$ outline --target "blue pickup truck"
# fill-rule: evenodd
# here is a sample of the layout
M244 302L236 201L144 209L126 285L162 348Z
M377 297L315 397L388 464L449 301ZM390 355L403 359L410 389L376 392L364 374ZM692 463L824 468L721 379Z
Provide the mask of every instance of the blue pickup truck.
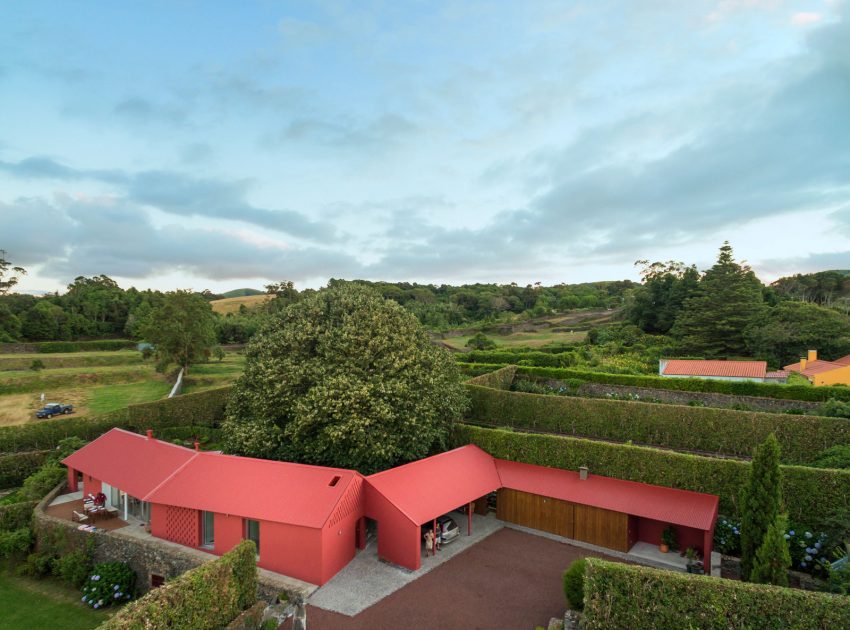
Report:
M54 416L74 413L73 412L73 405L66 405L58 403L48 403L41 409L36 412L36 417L41 419L45 418L49 419Z

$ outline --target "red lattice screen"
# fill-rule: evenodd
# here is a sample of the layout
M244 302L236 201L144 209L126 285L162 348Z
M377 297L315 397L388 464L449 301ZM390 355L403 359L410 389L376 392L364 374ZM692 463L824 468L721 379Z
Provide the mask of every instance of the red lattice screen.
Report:
M166 506L166 520L165 539L188 546L197 547L199 544L200 525L199 524L199 514L197 510L171 506Z
M363 483L361 478L355 477L350 487L340 501L335 512L329 520L329 526L333 526L351 514L354 510L359 509L362 502Z

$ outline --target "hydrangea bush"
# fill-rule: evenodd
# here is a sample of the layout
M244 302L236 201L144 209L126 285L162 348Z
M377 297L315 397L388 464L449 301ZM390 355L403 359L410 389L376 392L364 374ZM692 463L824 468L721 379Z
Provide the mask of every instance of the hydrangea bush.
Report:
M784 538L788 542L792 563L792 569L815 575L827 575L830 557L830 550L836 545L825 532L813 532L802 527L796 527L790 524L788 529L784 534ZM716 550L726 555L738 556L741 550L740 543L740 521L720 516L716 521L714 536L714 543Z
M119 562L110 562L95 565L92 574L85 583L82 590L83 594L82 601L93 608L97 609L128 601L133 597L136 576L132 569L125 563Z

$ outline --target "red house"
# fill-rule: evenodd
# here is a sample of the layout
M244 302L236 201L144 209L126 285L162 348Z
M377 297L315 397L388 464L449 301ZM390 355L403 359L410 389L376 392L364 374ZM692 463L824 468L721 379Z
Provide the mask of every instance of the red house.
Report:
M669 525L676 528L681 546L699 548L709 557L719 501L717 496L496 459L472 444L363 478L357 471L233 456L188 449L154 439L150 431L144 436L114 428L62 461L68 466L68 484L73 493L82 482L84 493L104 492L108 504L117 508L126 521L131 516L149 525L153 536L221 555L247 537L258 544L258 566L321 586L343 568L365 544L366 517L375 521L378 531L378 557L414 571L421 566L422 526L460 507L467 507L469 534L474 505L486 511L487 496L496 491L498 519L625 552L638 541L659 544L662 530Z

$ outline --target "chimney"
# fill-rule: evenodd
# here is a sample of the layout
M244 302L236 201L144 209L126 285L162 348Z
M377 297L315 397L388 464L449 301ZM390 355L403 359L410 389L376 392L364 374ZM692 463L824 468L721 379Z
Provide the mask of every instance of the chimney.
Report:
M153 439L153 430L151 429L147 429L146 434L147 439Z
M588 477L588 467L586 466L581 466L579 469L580 480L586 480Z
M807 355L807 362L812 362L817 360L817 350L808 350Z
M200 444L199 441L195 441L194 444L194 448L196 452L199 452L200 448Z
M801 358L800 363L800 370L802 371L806 370L807 364L807 359L803 358Z

